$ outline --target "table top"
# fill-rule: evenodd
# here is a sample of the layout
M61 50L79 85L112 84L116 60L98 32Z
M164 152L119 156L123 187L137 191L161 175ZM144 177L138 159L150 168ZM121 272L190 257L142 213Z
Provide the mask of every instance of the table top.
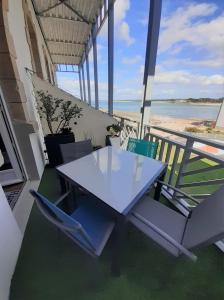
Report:
M86 156L60 166L56 168L60 174L83 187L118 212L122 214L127 214L130 209L165 170L166 165L160 161L109 146L93 152Z

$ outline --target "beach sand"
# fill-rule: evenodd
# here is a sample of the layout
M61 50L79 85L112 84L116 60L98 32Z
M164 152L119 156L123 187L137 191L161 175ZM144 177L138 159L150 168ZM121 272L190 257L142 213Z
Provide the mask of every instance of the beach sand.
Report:
M193 127L197 126L203 127L203 121L201 120L187 119L180 119L171 117L167 117L156 115L152 115L149 121L149 125L159 126L171 129L180 131L184 131L186 127ZM114 115L117 116L127 118L134 121L139 121L140 119L140 113L136 112L131 112L114 110Z

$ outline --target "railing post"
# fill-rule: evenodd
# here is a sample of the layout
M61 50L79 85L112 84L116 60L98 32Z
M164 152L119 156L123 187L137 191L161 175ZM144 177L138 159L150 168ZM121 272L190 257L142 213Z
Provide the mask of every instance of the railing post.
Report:
M183 157L180 165L179 172L177 178L176 185L177 189L183 182L183 172L185 172L187 168L189 160L190 160L191 152L192 154L192 149L194 144L194 140L193 138L188 136L187 139L186 144L184 150Z

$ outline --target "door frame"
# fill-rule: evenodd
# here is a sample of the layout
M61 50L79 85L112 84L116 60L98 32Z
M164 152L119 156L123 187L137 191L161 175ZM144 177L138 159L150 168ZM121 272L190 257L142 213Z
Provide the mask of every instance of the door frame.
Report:
M6 170L5 172L11 173L10 172L10 171L14 173L15 177L14 179L1 183L2 186L21 182L26 181L27 176L25 171L19 150L18 145L16 141L16 137L13 128L7 108L3 97L3 94L0 86L0 115L1 135L7 149L7 152L13 169Z

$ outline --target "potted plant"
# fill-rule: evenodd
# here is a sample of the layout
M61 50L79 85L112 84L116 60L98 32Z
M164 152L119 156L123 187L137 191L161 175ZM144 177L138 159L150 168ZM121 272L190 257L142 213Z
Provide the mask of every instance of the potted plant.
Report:
M120 147L120 133L122 129L120 125L118 124L114 124L107 126L107 128L106 128L109 134L106 137L106 145L112 145L110 146Z
M82 116L82 109L75 104L70 101L65 101L62 99L53 96L47 92L41 91L37 91L38 103L38 109L41 119L45 119L48 128L50 133L44 137L49 160L50 167L53 167L57 165L62 163L62 161L59 144L62 144L74 142L75 138L74 134L71 130L70 125L73 121L76 126L77 122L76 120Z

